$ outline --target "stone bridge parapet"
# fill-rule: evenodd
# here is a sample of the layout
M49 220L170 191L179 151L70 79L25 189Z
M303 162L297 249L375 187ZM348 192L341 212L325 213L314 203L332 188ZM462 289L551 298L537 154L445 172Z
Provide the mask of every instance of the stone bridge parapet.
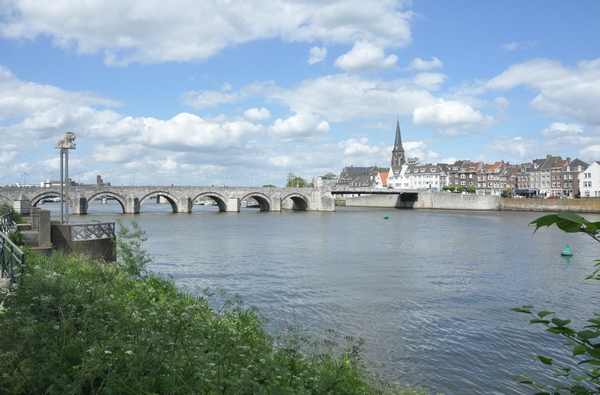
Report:
M101 198L111 198L117 200L123 209L123 213L132 214L138 214L143 203L152 198L166 199L176 213L190 213L195 201L208 197L216 202L221 212L239 212L243 202L251 198L257 201L261 211L281 211L282 208L298 210L319 211L335 211L334 199L328 185L325 184L317 188L221 187L171 186L77 186L69 187L68 203L71 208L72 214L87 214L88 206L93 200ZM60 198L60 186L52 187L16 188L6 188L0 189L0 203L10 203L16 208L36 207L43 199ZM27 214L29 210L21 209L23 213Z

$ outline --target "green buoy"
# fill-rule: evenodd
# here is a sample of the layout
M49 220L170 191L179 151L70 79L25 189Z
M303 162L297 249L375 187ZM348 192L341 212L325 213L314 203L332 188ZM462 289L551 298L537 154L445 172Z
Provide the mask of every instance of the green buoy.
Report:
M573 254L570 249L570 246L567 242L565 249L561 252L561 256L572 256Z
M385 213L384 219L389 219L389 216L386 214Z

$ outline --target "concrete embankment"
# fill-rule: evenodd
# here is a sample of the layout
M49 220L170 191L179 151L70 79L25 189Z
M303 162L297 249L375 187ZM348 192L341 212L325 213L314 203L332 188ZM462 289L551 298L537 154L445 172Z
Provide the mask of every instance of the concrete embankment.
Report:
M600 199L588 198L584 198L580 199L500 199L500 210L523 211L539 211L558 212L560 211L600 213Z
M522 199L502 198L498 196L483 196L471 194L462 194L426 191L419 191L416 201L403 201L401 195L391 194L378 194L341 198L337 199L338 204L350 207L410 208L423 209L468 210L541 211L554 212L563 211L600 213L600 199Z

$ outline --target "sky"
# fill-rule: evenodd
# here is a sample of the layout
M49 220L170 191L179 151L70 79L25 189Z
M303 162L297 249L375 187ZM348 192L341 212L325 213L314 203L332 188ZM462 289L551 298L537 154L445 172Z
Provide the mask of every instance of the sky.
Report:
M339 175L345 166L389 166L398 120L407 157L417 157L421 163L450 163L463 159L493 163L499 160L519 165L550 154L592 162L600 159L600 1L516 0L303 0L52 0L0 0L0 185L60 179L60 151L53 146L66 131L76 134L76 149L69 152L69 173L75 182L95 183L97 174L114 185L224 185L235 186L284 185L289 173L308 179L331 172Z

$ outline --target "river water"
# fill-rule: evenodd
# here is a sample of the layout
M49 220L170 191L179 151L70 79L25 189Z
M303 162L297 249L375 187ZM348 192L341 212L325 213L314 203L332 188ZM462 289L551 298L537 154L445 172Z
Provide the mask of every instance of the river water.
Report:
M571 318L581 327L598 305L600 289L596 281L584 281L584 277L593 271L594 259L600 257L600 246L587 236L567 234L555 228L541 229L535 234L528 223L544 214L523 212L489 212L339 208L334 213L286 211L273 213L243 208L240 213L219 213L217 207L195 206L192 214L173 214L168 205L145 202L139 215L124 215L115 200L104 205L94 201L87 216L70 216L71 222L113 219L136 220L147 233L145 248L155 257L150 269L173 277L178 285L193 290L221 288L240 295L247 304L257 306L275 329L281 321L293 322L318 336L331 329L367 340L368 358L384 365L378 369L388 380L425 386L445 394L511 394L534 393L530 389L513 381L513 375L523 373L548 374L548 368L530 359L537 354L554 357L559 363L570 363L569 350L563 346L564 340L546 333L541 326L530 326L528 316L509 310L530 303L538 310L553 310L562 318ZM567 242L575 255L569 261L559 255ZM59 213L59 204L46 204L39 207L52 210L53 217ZM597 215L585 215L587 219L600 220Z

